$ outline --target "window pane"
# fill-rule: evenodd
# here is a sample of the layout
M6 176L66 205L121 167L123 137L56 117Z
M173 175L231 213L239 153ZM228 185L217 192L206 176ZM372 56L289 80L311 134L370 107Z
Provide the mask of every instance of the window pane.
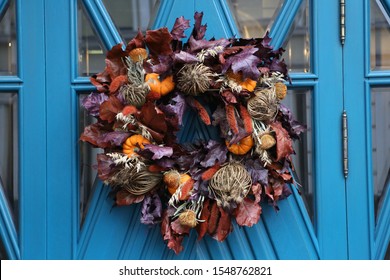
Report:
M390 182L390 88L373 88L371 95L371 107L372 129L372 151L373 177L374 199L376 217L378 217L386 192L389 188Z
M238 28L239 28L241 38L254 38L263 37L270 28L273 22L284 2L284 0L230 0L229 3L236 22Z
M85 12L82 5L81 0L79 0L78 3L78 66L78 70L79 76L90 76L97 73L102 72L105 66L105 60L106 50L92 27L91 23Z
M310 2L311 1L307 0L303 2L301 8L298 12L291 28L290 33L284 43L283 47L286 51L284 55L287 66L290 72L310 72L310 55L311 51L310 40Z
M314 191L313 168L313 146L312 123L313 125L312 116L312 94L311 90L305 89L294 89L289 91L282 103L290 109L297 121L307 126L307 130L301 136L300 141L294 141L294 149L297 155L293 155L293 162L295 169L295 176L297 181L302 187L301 192L309 214L313 222L314 214Z
M380 1L371 0L370 9L370 13L371 19L370 23L371 31L370 47L371 69L374 70L386 70L390 69L390 51L389 47L390 41L390 19Z
M0 76L9 75L17 75L17 54L16 25L15 6L14 1L10 1L8 8L4 12L0 11Z
M2 241L0 237L0 260L6 260L8 259L6 251L4 247L3 241Z
M18 202L19 198L18 179L18 107L18 97L16 93L8 93L0 92L0 187L2 187L7 198L10 210L14 219L14 222L16 229L18 224L17 220L18 214Z
M97 163L96 156L97 154L102 152L102 150L94 148L88 143L79 140L79 186L80 196L79 200L80 204L80 225L82 225L86 216L89 204L89 201L93 193L95 180L97 180L97 171L95 167ZM86 126L96 122L96 119L88 114L87 112L81 104L81 101L89 94L85 93L81 93L79 96L79 128L80 134Z
M137 33L139 28L143 31L147 30L151 26L154 21L156 13L158 9L160 1L154 0L102 0L105 6L123 39L126 43L127 42L132 39Z

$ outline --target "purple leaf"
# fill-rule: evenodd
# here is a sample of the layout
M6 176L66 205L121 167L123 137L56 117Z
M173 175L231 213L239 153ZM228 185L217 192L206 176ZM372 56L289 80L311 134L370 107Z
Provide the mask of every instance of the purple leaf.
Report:
M97 155L97 162L98 176L102 181L106 180L110 177L112 176L112 175L115 171L115 164L113 160L105 154L103 153Z
M279 111L282 118L281 117L282 126L287 130L289 134L292 139L299 139L299 136L301 133L306 131L306 126L302 124L295 120L289 108L282 104L280 104Z
M144 60L143 66L146 72L149 73L154 73L163 74L171 70L173 64L173 60L171 56L172 55L161 55L157 57L157 60L153 60L153 62L145 61Z
M227 148L225 144L213 140L209 140L209 141L206 146L207 152L204 158L200 163L201 166L207 168L213 166L218 162L218 163L223 164L227 159Z
M200 40L204 38L207 27L207 24L203 25L201 24L203 16L203 12L195 12L194 16L195 22L194 27L192 32L192 36L197 40Z
M82 102L82 106L87 110L89 114L95 117L99 115L99 112L100 106L104 101L108 100L108 96L106 94L102 93L100 93L92 92L92 93L85 97L81 102Z
M186 52L182 51L178 52L180 53L175 53L174 58L174 62L177 63L189 63L189 64L198 62L198 58L195 56Z
M184 96L180 93L176 93L176 96L174 97L170 100L168 105L160 105L159 108L161 110L167 115L176 116L178 119L178 124L182 126L184 112L186 111L187 107L186 101Z
M173 151L172 147L164 147L156 145L151 144L147 144L145 145L144 146L144 151L148 151L152 153L153 155L151 159L154 160L160 159L164 157L171 157L173 153Z
M189 24L190 20L186 20L182 15L181 17L177 18L175 22L172 31L171 29L171 34L174 40L179 40L186 37L185 33L183 32L191 26Z
M197 40L192 36L191 36L188 41L190 52L194 53L199 51L203 49L207 49L214 48L220 46L225 47L231 44L230 40L226 39L212 40Z
M233 73L237 73L241 71L243 75L243 79L249 78L255 80L257 80L260 76L260 72L257 67L257 65L260 61L259 57L255 56L254 53L256 53L258 49L253 47L249 47L242 49L242 51L231 56L227 58L223 67L223 74L230 68L232 69Z
M259 160L248 159L245 163L245 167L246 169L249 173L251 176L253 184L254 183L258 182L264 186L268 185L268 170L264 168Z
M146 224L156 224L160 222L161 221L162 213L162 204L159 196L155 193L154 194L146 196L143 201L143 202L141 210L141 223Z

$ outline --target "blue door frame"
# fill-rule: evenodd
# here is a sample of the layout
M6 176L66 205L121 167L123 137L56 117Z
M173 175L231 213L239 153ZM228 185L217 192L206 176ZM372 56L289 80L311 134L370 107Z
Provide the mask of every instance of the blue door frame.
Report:
M347 38L343 48L339 42L339 0L311 1L311 44L312 48L311 73L293 73L291 88L311 88L313 93L314 123L313 140L315 144L315 225L311 223L302 200L297 192L288 199L280 203L281 212L277 213L264 205L261 223L252 228L243 230L235 226L233 235L223 244L210 239L198 243L192 234L185 245L192 248L177 256L166 250L158 229L150 229L138 223L139 205L111 210L111 202L107 195L107 188L98 183L83 228L79 227L78 144L78 92L94 90L87 78L77 76L77 1L62 0L58 1L42 0L28 1L16 0L18 37L18 75L14 77L0 77L0 91L14 91L19 93L20 197L20 224L18 233L7 210L4 196L0 196L0 229L4 244L11 259L96 259L137 258L158 259L162 258L267 259L356 259L383 258L390 236L390 203L386 202L381 214L382 222L375 226L373 202L370 154L370 119L369 90L371 86L390 85L389 72L369 72L369 0L347 1ZM181 0L162 0L154 27L171 26L178 15L192 20L195 11L205 11L204 22L208 22L208 35L218 37L229 37L239 34L225 0L200 1L196 0L186 1L185 6ZM107 49L122 40L101 0L84 0L83 4L103 43ZM275 48L283 44L301 0L287 0L275 21L271 33ZM342 155L341 114L344 109L348 112L349 122L350 173L346 181L342 172ZM381 0L388 9L390 0ZM365 137L361 133L362 122L365 128ZM8 1L0 0L0 9ZM364 152L354 153L363 148Z

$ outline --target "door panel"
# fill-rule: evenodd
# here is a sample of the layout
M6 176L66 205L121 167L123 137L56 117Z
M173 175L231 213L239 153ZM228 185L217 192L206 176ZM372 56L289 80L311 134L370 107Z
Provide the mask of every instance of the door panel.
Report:
M287 47L286 55L291 63L292 82L289 86L290 104L307 102L304 106L290 106L301 113L306 106L305 117L311 128L304 136L305 150L314 152L296 160L298 181L305 184L302 192L311 196L311 211L307 209L304 199L292 185L293 195L279 203L280 210L277 214L271 206L264 205L260 223L250 228L241 228L234 224L234 231L225 242L220 243L208 237L199 242L195 232L184 240L185 251L177 256L166 248L158 227L151 228L140 223L140 205L112 208L113 202L108 195L109 189L98 180L90 179L85 197L80 183L84 178L79 164L86 154L79 142L81 112L79 108L81 95L94 90L87 77L93 72L104 70L93 64L93 56L104 56L92 45L100 42L101 53L130 36L135 23L141 16L136 15L131 23L119 23L109 16L116 13L106 0L91 0L29 1L15 0L16 7L17 46L11 53L16 55L17 67L12 65L10 73L0 73L0 96L17 95L18 119L17 136L18 142L19 222L14 223L4 191L0 191L0 227L3 247L9 258L40 259L298 259L354 259L383 258L388 250L390 235L390 198L385 157L381 161L373 157L372 150L384 136L380 131L387 129L388 123L377 123L382 114L378 106L371 107L371 103L386 105L390 83L390 74L385 46L387 38L390 0L366 0L347 1L347 36L344 47L339 42L339 1L297 0L278 1L280 5L269 7L271 16L259 25L258 31L269 27L273 45ZM160 0L152 28L164 26L171 27L176 18L182 15L193 23L194 11L204 11L204 21L208 26L207 37L244 36L242 32L256 32L256 28L246 30L247 22L236 22L233 15L237 12L237 19L243 20L242 13L253 10L244 6L268 2L257 0L223 0L201 1ZM213 137L213 131L206 129L189 115L186 120L186 129L181 132L181 141L191 141L195 138ZM345 108L348 115L349 173L346 180L343 175L341 114ZM383 187L380 210L375 215L375 188L377 184ZM379 184L373 172L380 166L384 168L383 184ZM83 31L78 24L80 11L91 28ZM0 15L3 16L10 0L0 0ZM150 8L153 1L126 1L137 7L142 2ZM376 25L370 32L373 10L379 18ZM387 151L388 145L382 144L383 154ZM379 95L385 102L376 103ZM370 43L370 38L376 38L375 42ZM298 60L299 55L307 60Z

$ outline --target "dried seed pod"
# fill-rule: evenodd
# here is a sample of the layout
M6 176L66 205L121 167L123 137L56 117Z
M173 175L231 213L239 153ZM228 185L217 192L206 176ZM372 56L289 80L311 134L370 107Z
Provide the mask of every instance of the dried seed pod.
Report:
M186 94L195 96L206 91L210 86L210 82L214 75L208 66L203 65L205 64L199 63L201 64L187 64L182 67L177 74L177 86L179 90Z
M248 112L253 119L267 122L272 120L276 116L278 109L278 102L275 94L272 90L266 89L267 90L256 91L255 96L249 99L247 103L247 108Z
M189 228L194 228L198 224L196 216L196 213L192 210L185 210L180 214L178 218L181 225L191 227Z
M276 143L276 141L274 137L270 134L267 133L263 135L260 138L261 143L260 144L260 148L264 150L267 150L273 147Z
M252 183L251 177L250 175L242 164L237 162L232 162L234 163L229 163L218 170L211 179L209 183L209 187L211 191L212 191L216 198L217 204L225 209L229 209L236 206L230 203L237 204L241 203L244 198L248 193L251 187Z
M165 173L164 174L163 180L166 185L167 185L168 191L171 195L173 195L178 187L179 187L180 183L181 174L177 171L175 170L171 170Z
M287 87L284 83L280 82L276 82L278 83L275 83L275 92L278 99L280 100L284 99L287 93Z
M129 168L124 168L112 176L104 182L112 186L117 186L122 187L131 194L138 196L143 195L149 192L155 188L161 181L162 177L161 173L154 173L149 171L147 166L143 165L137 166L129 166Z

